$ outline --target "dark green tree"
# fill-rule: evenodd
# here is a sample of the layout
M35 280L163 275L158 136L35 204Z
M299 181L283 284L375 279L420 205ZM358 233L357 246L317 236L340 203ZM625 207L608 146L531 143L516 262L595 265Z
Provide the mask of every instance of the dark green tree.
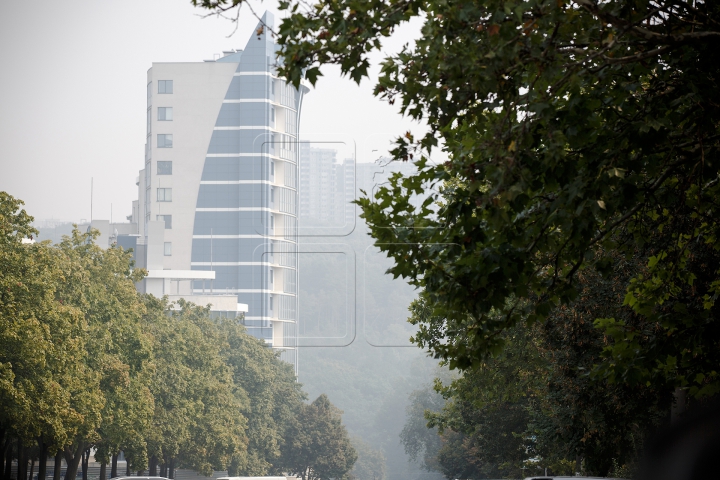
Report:
M146 329L155 339L155 374L150 386L155 402L151 433L147 438L148 450L157 457L170 476L174 467L179 466L192 469L204 475L210 475L213 470L225 470L233 457L244 455L247 447L246 429L247 421L241 412L248 400L246 395L237 395L231 369L221 356L219 347L224 342L216 325L209 317L209 308L197 306L181 300L176 311L166 301L149 296L144 299L148 310L144 320Z
M596 317L615 317L638 331L638 341L641 347L651 343L645 318L622 304L628 279L644 268L637 258L614 258L612 273L603 277L590 269L578 273L578 297L571 303L554 309L538 333L541 340L540 349L549 366L541 409L535 412L531 431L535 434L541 451L566 459L581 458L587 472L605 475L610 474L615 465L633 465L641 453L644 440L661 424L668 420L672 399L672 387L640 384L631 386L624 383L611 383L600 377L589 375L595 365L602 361L602 353L609 340L593 324Z
M97 394L98 378L87 366L87 323L82 311L61 295L72 267L66 256L46 243L24 243L38 234L31 226L32 218L22 208L23 202L0 191L0 428L5 476L9 478L10 461L16 454L20 475L26 474L27 448L36 441L40 451L38 473L45 474L45 458L48 453L53 455L86 429L86 418L96 418L99 406Z
M132 268L132 255L117 248L105 249L94 243L98 231L82 233L76 228L55 248L67 261L66 277L58 290L58 296L62 302L77 307L84 315L87 328L85 332L87 357L86 365L98 384L93 388L90 383L87 403L82 411L83 421L75 436L64 446L63 454L68 465L67 480L73 480L81 466L84 480L87 475L87 462L90 447L100 446L100 461L107 461L105 454L107 445L116 445L124 440L137 442L137 448L126 452L130 461L143 470L147 465L147 453L144 440L153 406L153 399L146 385L150 379L147 370L151 355L151 338L142 331L141 318L145 309L134 285L145 273L141 270Z
M425 409L425 415L428 427L437 429L440 436L441 444L434 461L436 469L440 471L448 478L479 478L522 477L532 473L533 460L540 456L536 440L529 427L533 411L537 409L542 398L549 367L540 350L541 341L537 328L519 326L505 331L506 348L496 356L488 358L474 369L449 382L436 381L435 388L446 401L440 410ZM416 315L428 314L431 310L423 306L423 300L413 303L412 311Z
M279 73L297 84L304 75L315 84L323 64L334 63L358 83L368 73L369 55L401 24L417 17L424 23L418 39L384 62L374 93L400 106L400 112L428 124L428 134L416 139L409 133L396 139L395 160L416 162L421 172L409 178L398 177L359 204L379 247L396 262L391 272L422 288L435 313L433 323L422 323L414 341L457 368L470 368L505 345L501 332L522 321L542 321L553 308L577 298L577 274L586 268L608 273L613 261L601 252L639 253L647 269L630 280L624 301L658 330L642 349L634 329L619 319L605 319L596 325L611 337L599 372L612 381L676 386L699 398L720 391L716 297L720 291L717 214L720 190L718 157L720 8L717 2L670 0L574 0L484 0L456 3L434 0L330 0L311 3L289 0L280 3L288 13L278 30L281 62ZM411 195L431 191L433 186L444 187L416 209L409 201ZM444 149L451 160L434 166L425 160L435 147ZM194 1L214 10L228 8L242 0Z
M343 478L351 471L357 459L357 453L353 447L347 432L342 423L341 412L332 404L324 393L309 405L301 405L296 417L286 432L287 436L283 451L282 468L289 473L300 477L304 480L326 480Z
M233 319L221 319L218 324L219 333L223 339L221 354L225 362L231 369L235 387L235 394L241 406L240 412L247 420L246 435L248 439L247 451L233 457L228 467L229 475L259 476L283 473L277 466L281 463L281 449L288 436L288 428L306 396L296 378L292 366L280 360L278 355L257 339L248 334L244 327Z
M609 475L619 466L630 470L641 453L644 439L668 418L672 390L667 387L659 389L651 385L628 385L608 382L603 378L588 374L600 359L607 340L592 324L596 316L614 316L641 330L645 319L627 306L620 306L627 278L639 270L636 259L617 258L611 275L603 276L589 270L578 273L578 297L572 302L554 309L544 323L526 327L521 324L507 331L506 348L453 382L436 382L436 388L444 397L444 402L433 401L430 392L416 391L402 438L407 451L413 454L424 453L426 464L452 478L522 475L538 467L547 467L556 474L580 471L600 475ZM422 299L412 305L414 322L432 313ZM431 430L419 430L429 422L429 426L439 426L441 434L433 439ZM443 443L435 449L433 441Z

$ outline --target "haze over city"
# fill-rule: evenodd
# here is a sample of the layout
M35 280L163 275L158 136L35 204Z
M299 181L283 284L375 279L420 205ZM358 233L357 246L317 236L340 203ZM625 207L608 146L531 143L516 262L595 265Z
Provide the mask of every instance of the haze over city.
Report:
M60 2L43 0L39 2L3 2L0 6L0 59L5 66L0 73L0 103L3 113L0 119L0 188L24 200L28 210L40 221L50 219L75 222L90 219L90 184L94 177L93 218L111 220L120 221L131 213L131 202L136 196L135 177L142 166L145 130L145 93L146 73L153 62L197 62L218 57L225 50L242 48L258 21L247 6L242 9L237 27L228 19L212 16L202 19L202 12L184 1L172 0L114 2L110 1ZM372 82L365 81L360 87L349 79L340 77L338 68L323 68L326 75L304 99L300 133L303 138L357 143L359 162L375 161L391 138L408 130L418 130L418 125L400 116L396 108L372 96ZM388 43L387 51L392 51L411 38L402 29ZM255 12L277 12L275 2L252 2Z

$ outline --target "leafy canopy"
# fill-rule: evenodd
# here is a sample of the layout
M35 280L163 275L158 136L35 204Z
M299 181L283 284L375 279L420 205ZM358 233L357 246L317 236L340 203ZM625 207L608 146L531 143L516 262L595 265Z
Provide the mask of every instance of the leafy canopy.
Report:
M647 267L628 282L624 302L647 320L654 341L642 348L631 326L612 317L596 322L610 337L598 374L615 382L657 382L687 387L694 396L712 395L720 389L717 371L717 297L720 290L718 248L718 158L720 7L717 2L669 0L479 0L459 3L442 0L324 0L313 2L286 0L280 5L288 14L279 27L279 73L297 85L304 75L314 85L323 64L334 63L357 83L368 74L369 56L401 24L417 16L423 23L419 39L383 62L375 94L400 106L400 112L428 124L428 133L419 139L408 133L397 138L393 156L397 161L414 161L421 171L408 179L397 174L387 186L359 202L377 245L396 263L390 271L421 288L435 320L420 323L414 342L462 369L479 365L487 355L499 352L506 343L501 333L518 322L544 320L554 307L571 302L578 295L576 275L585 268L608 274L614 266L612 252L641 258ZM226 11L241 0L194 1L195 5ZM433 166L426 158L440 145L451 161ZM413 207L410 196L429 192L423 206Z

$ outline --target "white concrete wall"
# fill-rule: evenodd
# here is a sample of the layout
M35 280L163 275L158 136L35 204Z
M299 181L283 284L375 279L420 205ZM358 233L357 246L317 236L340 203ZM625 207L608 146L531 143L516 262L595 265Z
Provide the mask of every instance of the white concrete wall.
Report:
M152 82L151 167L151 206L150 219L154 221L158 215L172 214L172 229L165 231L165 241L172 242L173 256L164 257L163 269L190 269L193 228L198 191L206 155L217 117L228 88L237 67L237 63L191 63L154 63L148 74L148 82ZM173 134L173 148L157 148L157 134ZM173 161L173 175L157 175L157 161ZM173 80L173 94L158 94L157 80ZM157 121L158 107L173 107L173 121ZM156 188L172 188L172 202L157 202Z

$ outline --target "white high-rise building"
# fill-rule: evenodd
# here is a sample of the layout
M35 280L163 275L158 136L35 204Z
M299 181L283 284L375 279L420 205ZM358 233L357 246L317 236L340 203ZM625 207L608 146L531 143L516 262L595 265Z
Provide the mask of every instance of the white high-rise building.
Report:
M243 49L227 52L220 59L185 63L153 63L147 77L147 132L144 168L137 179L138 199L134 204L130 226L108 226L109 241L134 248L138 266L146 268L149 274L139 289L157 296L170 295L171 300L181 297L199 304L213 304L213 311L235 316L234 310L245 311L245 324L249 332L282 352L281 358L297 365L297 248L298 128L302 98L307 88L296 89L275 75L276 46L268 32L273 27L274 17L267 12L261 21L269 28L256 29Z

